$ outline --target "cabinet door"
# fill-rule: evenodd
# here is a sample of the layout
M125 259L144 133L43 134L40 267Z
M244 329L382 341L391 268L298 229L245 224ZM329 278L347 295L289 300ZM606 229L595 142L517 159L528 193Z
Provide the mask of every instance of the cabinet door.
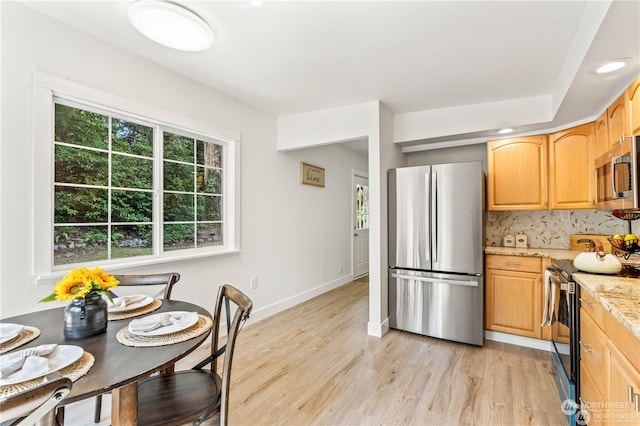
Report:
M609 342L609 358L610 362L608 392L609 411L616 416L619 421L610 421L610 424L614 424L627 425L631 424L636 425L640 424L640 411L636 411L635 400L635 395L640 393L640 374L612 342ZM631 401L629 401L629 391L631 391Z
M628 95L629 101L628 105L630 109L630 115L631 124L630 128L632 132L632 134L636 135L640 134L640 77L629 86Z
M548 208L548 190L547 135L530 136L487 142L488 188L488 210L539 210Z
M587 371L582 363L580 366L580 398L581 410L588 412L588 426L597 426L607 424L606 417L607 413L605 412L603 403L605 399L600 392L594 382L588 369Z
M594 141L593 122L549 135L549 195L551 209L594 209L594 184L595 180L594 169Z
M610 148L608 129L607 118L607 111L605 110L601 116L595 121L594 126L595 144L596 148L595 157L596 158L606 153Z
M541 338L541 315L542 315L540 294L541 288L541 274L528 272L508 271L493 269L486 269L486 328L491 330L514 334L528 337Z
M627 102L628 91L625 91L616 101L607 108L607 114L609 142L611 148L623 141L623 138L631 135L628 129L629 125Z
M579 341L580 351L580 366L589 372L590 376L600 395L606 395L606 372L605 365L607 349L607 339L604 333L584 308L581 308L580 315L580 337Z

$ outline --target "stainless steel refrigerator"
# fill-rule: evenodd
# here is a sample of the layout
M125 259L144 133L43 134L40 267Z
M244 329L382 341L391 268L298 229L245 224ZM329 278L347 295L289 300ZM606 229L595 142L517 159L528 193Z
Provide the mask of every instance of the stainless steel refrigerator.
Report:
M483 269L484 173L480 161L393 169L388 172L389 198L389 311L390 327L439 338L478 345L483 345L484 332Z

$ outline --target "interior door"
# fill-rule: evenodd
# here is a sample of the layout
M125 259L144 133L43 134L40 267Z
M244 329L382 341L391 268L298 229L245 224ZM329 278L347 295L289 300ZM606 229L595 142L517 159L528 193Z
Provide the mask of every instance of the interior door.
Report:
M353 199L354 213L353 252L353 274L354 278L367 274L369 270L369 191L368 178L354 174L354 192Z

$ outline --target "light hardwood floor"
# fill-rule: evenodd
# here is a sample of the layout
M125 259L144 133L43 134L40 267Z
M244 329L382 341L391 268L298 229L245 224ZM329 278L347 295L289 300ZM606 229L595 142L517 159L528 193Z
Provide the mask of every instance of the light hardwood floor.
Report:
M230 425L563 425L568 423L560 410L560 400L551 374L550 353L489 341L482 348L391 330L381 338L367 336L368 306L368 287L366 279L350 283L244 329L240 335L233 368L230 415ZM67 410L67 425L91 424L91 414L93 400L71 405ZM202 355L202 350L180 363L177 368L187 368ZM109 399L106 398L102 424L109 425Z

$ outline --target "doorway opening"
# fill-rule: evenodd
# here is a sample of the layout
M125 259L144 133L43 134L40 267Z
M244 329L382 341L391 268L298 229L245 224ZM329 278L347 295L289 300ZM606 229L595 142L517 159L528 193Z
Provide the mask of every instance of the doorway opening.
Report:
M368 174L354 170L352 179L353 199L352 205L353 217L352 268L354 279L368 275L369 271L369 187Z

